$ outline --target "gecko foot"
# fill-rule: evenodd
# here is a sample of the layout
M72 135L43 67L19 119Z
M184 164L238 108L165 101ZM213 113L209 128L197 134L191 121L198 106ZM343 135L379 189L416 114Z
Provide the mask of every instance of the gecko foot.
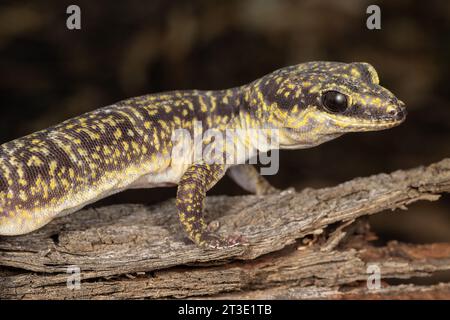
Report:
M211 232L213 233L217 231L220 227L220 222L218 220L214 220L210 222L207 227L207 232Z
M256 190L256 195L265 195L278 194L282 192L282 190L278 189L267 183L268 184L258 186Z
M222 237L214 233L210 232L206 232L201 235L199 242L198 240L198 245L204 248L209 249L223 249L230 248L246 244L247 242L242 235L233 235L226 237Z

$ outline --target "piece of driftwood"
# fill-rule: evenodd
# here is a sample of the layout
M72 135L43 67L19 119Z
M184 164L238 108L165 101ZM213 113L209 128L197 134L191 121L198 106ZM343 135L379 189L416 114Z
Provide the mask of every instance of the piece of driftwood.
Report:
M57 219L43 228L29 235L14 237L0 237L0 299L65 299L74 298L95 299L204 297L219 298L292 298L450 298L450 284L419 285L411 283L390 283L391 279L404 279L427 276L450 270L450 244L443 243L416 245L391 242L383 246L374 246L371 242L374 238L364 217L387 209L405 209L408 204L421 200L436 201L442 192L450 192L450 158L429 166L352 180L334 187L316 190L306 189L300 192L287 191L269 196L207 197L207 214L209 221L217 220L220 226L219 233L229 234L237 232L244 235L248 242L247 246L221 250L203 250L186 240L178 222L173 199L150 207L139 205L121 205L85 210ZM378 270L381 277L381 289L367 286L374 270ZM80 288L71 286L73 278L71 271L80 268Z

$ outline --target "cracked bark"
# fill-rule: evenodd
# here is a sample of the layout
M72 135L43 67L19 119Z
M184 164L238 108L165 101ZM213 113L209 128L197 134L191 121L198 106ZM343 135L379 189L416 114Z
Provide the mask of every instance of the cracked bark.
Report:
M450 158L429 166L354 179L334 187L315 190L309 189L266 196L207 197L207 219L220 221L220 233L240 232L248 239L249 245L225 250L202 250L187 241L178 222L173 199L151 207L137 205L122 205L86 210L58 219L34 233L16 237L0 237L0 299L64 299L75 298L94 299L199 297L222 298L335 298L339 299L354 298L380 299L385 298L450 298L450 283L419 285L408 283L394 285L382 280L382 288L374 291L367 288L367 266L374 263L380 268L382 279L404 279L429 276L437 272L450 270L450 243L416 245L392 242L378 248L370 241L375 239L364 217L389 209L405 209L411 203L421 200L436 201L442 193L450 191ZM76 290L67 289L67 266L78 266L81 270L81 288Z

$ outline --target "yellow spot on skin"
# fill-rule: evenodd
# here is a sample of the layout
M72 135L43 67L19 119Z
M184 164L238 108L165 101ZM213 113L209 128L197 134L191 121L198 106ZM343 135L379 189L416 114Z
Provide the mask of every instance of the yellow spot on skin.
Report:
M78 148L77 151L82 157L83 155L83 157L88 155L88 153L85 149L81 148Z
M361 75L358 69L356 68L352 68L351 71L351 75L357 78L360 78L361 76Z
M43 197L44 199L48 199L48 186L44 183L41 184L43 191Z
M90 162L89 165L90 168L95 170L96 168L97 170L98 166L96 163L92 162Z
M225 104L228 104L229 102L228 98L229 97L225 96L222 98L222 102Z
M70 187L69 181L67 179L63 178L62 180L61 178L61 182L63 186L67 189Z
M99 160L100 158L99 154L95 152L92 154L92 158L96 160Z
M22 190L20 190L19 194L19 198L23 201L27 201L28 199L28 198L24 191Z
M80 128L75 131L78 133L79 133L83 132L87 134L91 139L96 140L100 139L100 135L92 131L87 128Z
M113 118L109 117L104 119L103 118L103 123L104 121L107 125L108 124L113 127L116 127L117 123L115 122Z
M31 156L27 163L27 166L41 166L43 163L37 156L33 155L34 156Z
M114 137L117 139L121 138L122 136L122 132L118 127L114 133Z
M166 122L162 120L158 120L158 122L163 129L169 131L170 128L169 127Z
M377 97L372 100L372 104L377 105L375 106L380 107L382 104L382 100L378 97ZM387 110L388 113L391 110Z
M54 160L53 159L50 163L49 168L49 173L50 175L54 175L55 171L57 167L57 162Z
M311 87L309 91L311 93L316 93L320 91L320 85L316 85L312 87Z
M104 155L108 155L107 156L111 154L111 148L110 150L109 146L105 145L103 147L103 151Z
M204 101L202 96L200 96L199 99L200 106L200 110L205 113L206 113L208 109L207 106Z
M176 125L180 125L181 123L181 119L179 117L175 116L174 116L173 120Z
M57 186L57 183L55 179L53 177L50 181L50 188L51 190L55 190Z
M24 175L23 169L20 167L18 169L17 167L17 172L20 178L22 178Z

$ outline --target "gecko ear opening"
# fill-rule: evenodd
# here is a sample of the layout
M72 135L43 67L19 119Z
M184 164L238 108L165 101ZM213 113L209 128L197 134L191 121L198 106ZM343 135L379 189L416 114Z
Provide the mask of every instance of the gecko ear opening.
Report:
M364 80L364 81L379 85L379 78L377 73L374 67L368 63L364 62L353 62L355 63L351 63L352 68L351 71L352 75L353 75Z

